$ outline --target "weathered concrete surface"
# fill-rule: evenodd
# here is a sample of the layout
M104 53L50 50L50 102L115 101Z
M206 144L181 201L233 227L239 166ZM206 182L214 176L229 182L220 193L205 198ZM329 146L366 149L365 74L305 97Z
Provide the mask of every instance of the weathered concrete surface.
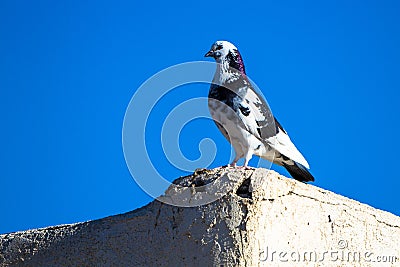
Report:
M131 212L94 221L69 225L64 225L8 234L0 235L0 266L209 266L213 265L238 266L400 266L400 218L393 215L308 184L304 184L264 169L242 170L228 168L197 172L196 177L179 178L176 183L184 185L201 183L224 178L232 182L233 186L226 195L214 202L198 207L186 208L171 206L156 200L146 206ZM166 195L178 195L177 190L169 190ZM192 196L196 198L196 187L192 187Z

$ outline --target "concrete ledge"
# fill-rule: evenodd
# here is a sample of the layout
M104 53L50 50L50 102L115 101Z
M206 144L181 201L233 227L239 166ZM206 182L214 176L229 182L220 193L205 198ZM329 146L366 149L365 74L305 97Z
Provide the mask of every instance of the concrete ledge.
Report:
M128 213L88 222L58 226L0 235L0 266L209 266L213 265L238 266L400 266L400 218L394 215L308 184L304 184L264 169L246 170L230 168L199 171L192 176L177 179L174 183L192 187L192 192L184 198L196 198L196 185L225 178L232 186L227 194L215 201L202 206L186 208L168 205L156 200L146 206ZM169 189L163 197L176 198L180 192Z

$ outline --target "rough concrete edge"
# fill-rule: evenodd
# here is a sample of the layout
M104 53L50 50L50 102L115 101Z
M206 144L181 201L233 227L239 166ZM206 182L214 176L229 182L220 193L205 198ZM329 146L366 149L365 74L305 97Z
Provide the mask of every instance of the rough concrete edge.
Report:
M258 177L267 178L267 182L255 185L253 179L252 184L253 197L258 200L268 200L286 196L292 194L296 195L300 197L305 197L320 202L331 205L342 205L354 209L345 203L352 202L361 208L356 210L363 212L368 211L368 214L376 218L377 221L391 227L396 227L400 228L400 217L387 211L376 208L372 206L322 188L316 186L311 184L306 184L287 177L278 173L275 171L262 168L258 168L254 169L252 174L248 175L247 173L249 170L234 168L225 168L225 171L234 174L245 174L245 178L241 179L236 179L237 184L233 187L234 194L244 179ZM0 240L5 237L16 236L23 234L28 234L42 231L55 230L63 228L71 228L87 224L94 223L106 220L114 220L122 216L137 216L141 211L158 200L156 199L134 210L97 219L68 224L62 224L53 226L49 226L0 234ZM328 198L334 201L325 201ZM315 190L310 190L311 187ZM275 189L274 191L269 189ZM215 170L220 168L215 168Z

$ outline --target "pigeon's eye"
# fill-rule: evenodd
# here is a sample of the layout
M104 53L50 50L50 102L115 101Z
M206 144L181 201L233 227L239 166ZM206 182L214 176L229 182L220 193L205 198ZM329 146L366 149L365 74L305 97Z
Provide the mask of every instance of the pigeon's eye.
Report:
M224 47L222 45L217 45L216 50L220 50Z

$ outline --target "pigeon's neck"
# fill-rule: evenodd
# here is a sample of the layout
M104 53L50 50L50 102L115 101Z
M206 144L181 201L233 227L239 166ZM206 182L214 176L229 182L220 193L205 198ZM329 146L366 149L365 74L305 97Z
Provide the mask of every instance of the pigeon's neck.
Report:
M243 60L238 50L231 50L226 57L226 60L231 68L238 70L241 74L246 75L245 70L245 68Z
M230 51L226 57L221 60L217 62L217 69L214 78L214 82L221 85L228 83L233 82L246 75L244 66L242 58L239 52L235 50L236 51Z
M214 76L213 82L216 84L223 85L229 83L231 83L241 78L244 75L239 71L229 66L229 64L225 62L220 62L222 63L217 64L217 69Z

